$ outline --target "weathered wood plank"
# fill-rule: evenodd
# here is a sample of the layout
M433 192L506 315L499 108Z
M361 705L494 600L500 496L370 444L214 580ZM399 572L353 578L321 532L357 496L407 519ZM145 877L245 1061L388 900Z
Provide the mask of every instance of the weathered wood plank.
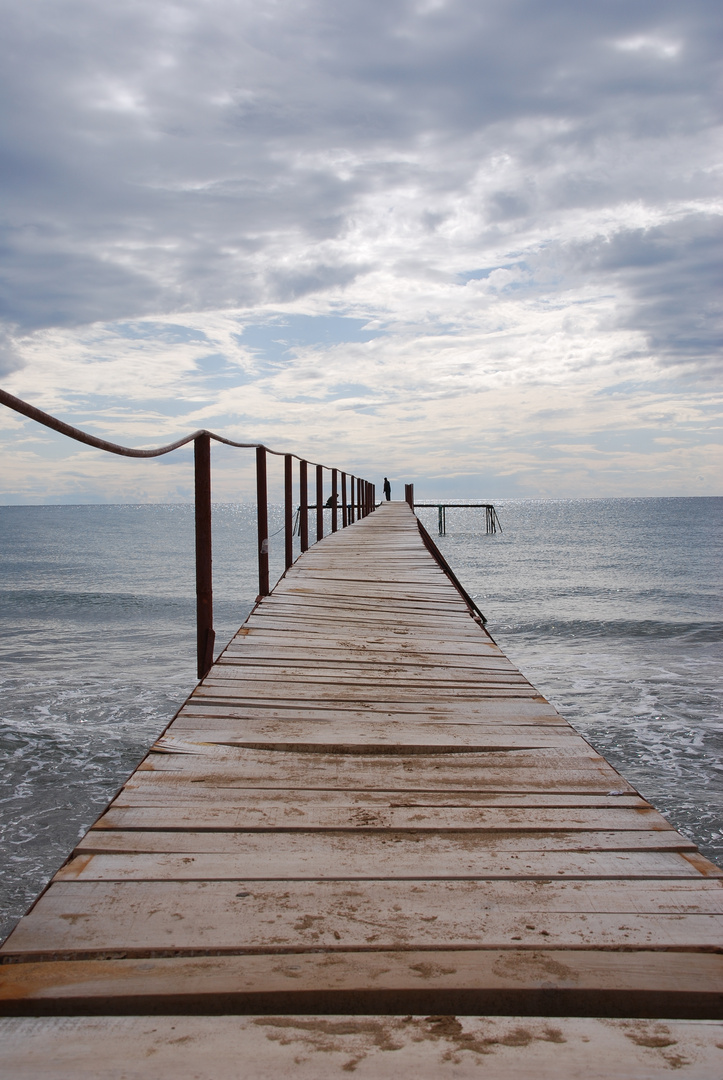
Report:
M536 807L557 808L608 807L614 809L626 807L648 809L649 805L633 790L622 790L601 794L582 792L518 792L440 789L435 791L424 789L353 788L343 787L299 788L231 785L219 786L203 776L187 778L176 773L141 770L132 776L111 805L109 812L118 805L158 805L165 798L186 798L190 804L200 799L206 804L245 806L281 806L302 809L309 804L339 807L386 808L456 808L481 809L496 807L515 808L520 828L524 828L527 817Z
M591 852L543 850L510 851L478 844L476 835L419 836L390 833L330 833L322 834L288 834L275 837L271 847L266 833L246 835L236 852L183 854L137 853L122 855L77 855L56 874L55 881L152 881L271 880L343 880L398 879L412 880L503 879L658 879L699 878L701 864L678 853L629 848L622 851ZM723 878L723 872L710 863L708 876Z
M431 699L420 702L346 702L341 704L334 701L318 702L267 699L239 701L211 697L203 698L195 694L180 711L179 718L194 715L199 717L228 716L242 721L245 717L258 716L282 719L365 720L371 724L378 723L393 724L399 722L478 724L535 724L548 728L554 726L571 734L576 734L558 714L538 697L530 698L482 698L444 703Z
M515 733L486 733L480 730L424 731L406 730L397 741L395 733L382 728L364 731L350 724L348 731L336 725L313 722L308 726L302 722L290 722L288 726L278 722L274 724L239 724L240 730L211 728L200 734L197 726L175 724L174 735L160 738L153 748L154 752L206 754L209 746L265 750L278 752L360 754L376 756L388 753L398 755L402 745L404 755L423 754L481 752L491 753L560 748L565 750L576 749L583 755L586 744L566 735L539 735L525 736Z
M509 762L486 764L478 754L422 755L401 756L308 753L295 755L249 749L233 759L205 757L201 762L196 755L176 754L150 754L138 772L166 772L181 775L194 782L209 782L219 786L304 787L416 790L454 789L507 791L605 793L611 790L634 790L602 759L576 758L526 764L517 763L509 751Z
M264 835L271 829L308 836L315 831L341 831L346 827L356 833L384 832L391 827L386 814L375 815L366 813L352 815L340 826L330 813L325 814L325 829L307 815L295 827L289 815L260 812L243 814L234 810L224 816L220 810L206 810L195 807L178 807L171 811L164 807L109 811L110 825L90 830L76 848L76 854L134 853L155 852L178 853L234 853L247 848L249 833L263 830ZM571 851L680 851L694 856L695 864L701 858L692 842L686 840L671 828L659 831L609 830L575 831L542 827L538 829L501 831L470 828L477 849L489 853ZM440 829L436 835L457 834L463 830ZM438 865L428 863L430 876L438 875ZM223 823L234 818L243 820L235 827L231 822L225 829ZM426 834L415 831L416 842L427 839ZM265 837L265 846L269 849L269 838Z
M125 1080L152 1075L155 1080L275 1080L280 1075L292 1075L299 1080L340 1080L352 1071L361 1080L398 1080L401 1075L422 1080L478 1080L484 1071L497 1080L560 1080L561 1076L606 1080L612 1077L658 1080L674 1071L679 1080L709 1080L722 1074L723 1024L717 1021L571 1018L480 1016L330 1016L322 1017L294 1016L195 1016L50 1017L42 1019L6 1018L1 1024L5 1065L15 1080L84 1080Z
M458 748L498 751L559 747L576 747L583 750L588 744L568 729L553 727L548 731L526 725L501 727L466 724L410 723L375 724L367 719L367 723L341 716L333 720L285 718L239 717L224 725L220 719L181 713L173 725L173 733L159 739L153 749L171 749L175 746L201 746L212 743L290 751L297 746L302 752L316 748L351 745L358 748L369 747L371 752L383 753L386 747L404 745L406 753L413 753L415 748L428 752L452 752Z
M105 1014L132 1012L295 1012L301 1008L318 1013L412 1012L498 1014L672 1017L703 1016L720 1019L723 1005L723 956L707 953L614 952L540 949L518 953L508 950L479 950L316 954L219 956L34 962L0 966L0 1015L29 1015L68 1011Z
M0 956L70 954L84 955L120 951L127 955L159 950L290 951L309 949L386 949L438 947L459 948L573 947L719 950L723 891L719 882L704 879L648 882L442 881L264 882L254 881L54 882L1 948Z

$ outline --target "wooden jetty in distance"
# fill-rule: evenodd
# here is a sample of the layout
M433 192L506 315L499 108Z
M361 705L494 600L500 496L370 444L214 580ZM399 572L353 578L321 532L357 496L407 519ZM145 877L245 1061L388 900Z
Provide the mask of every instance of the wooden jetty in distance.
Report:
M677 832L570 726L502 653L421 537L416 519L406 503L388 503L308 549L251 615L126 784L0 950L0 1031L6 1075L16 1078L272 1078L284 1073L306 1080L349 1075L367 1078L646 1078L668 1076L713 1080L723 1074L723 873Z

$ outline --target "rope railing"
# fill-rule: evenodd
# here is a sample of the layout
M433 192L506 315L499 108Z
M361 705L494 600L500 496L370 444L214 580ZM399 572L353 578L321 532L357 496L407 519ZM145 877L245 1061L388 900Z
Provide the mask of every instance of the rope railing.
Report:
M256 442L238 442L204 429L196 431L168 445L150 449L136 449L98 438L55 417L0 389L0 402L9 408L71 439L103 451L131 458L153 458L163 456L191 443L194 447L194 484L197 634L197 675L203 679L212 665L214 653L211 503L211 440L235 448L256 449L258 600L270 593L267 454L284 458L284 539L285 571L293 564L294 507L293 492L293 462L298 460L299 494L298 502L300 547L303 553L309 546L309 509L316 511L316 542L324 537L324 509L331 509L331 532L338 532L340 508L342 529L371 513L376 507L375 485L352 474L305 459L296 454L275 450ZM315 503L309 503L308 465L315 468ZM323 497L325 470L331 473L331 496L326 504ZM341 488L341 507L337 506Z

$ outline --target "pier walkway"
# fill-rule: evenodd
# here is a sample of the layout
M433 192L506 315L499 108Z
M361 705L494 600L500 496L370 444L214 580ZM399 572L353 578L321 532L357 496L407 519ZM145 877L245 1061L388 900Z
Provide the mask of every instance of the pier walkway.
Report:
M0 1028L4 1065L14 1077L272 1077L288 1070L296 1077L517 1077L717 1077L723 1075L723 872L710 863L580 737L501 652L424 544L408 505L391 503L308 550L254 611L148 755L0 950Z

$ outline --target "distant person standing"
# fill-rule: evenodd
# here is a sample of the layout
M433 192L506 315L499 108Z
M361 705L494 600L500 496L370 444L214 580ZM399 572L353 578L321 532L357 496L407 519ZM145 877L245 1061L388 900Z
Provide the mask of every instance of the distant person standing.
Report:
M385 499L390 502L391 499L391 486L390 482L386 476L384 479L383 488Z

